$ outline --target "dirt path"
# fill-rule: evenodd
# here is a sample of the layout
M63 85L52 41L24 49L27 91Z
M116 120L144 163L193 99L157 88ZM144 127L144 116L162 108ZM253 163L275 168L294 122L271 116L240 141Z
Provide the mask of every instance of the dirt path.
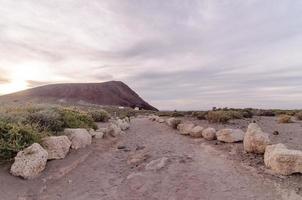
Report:
M194 139L176 134L175 131L163 124L159 124L143 119L136 119L132 121L131 128L125 135L116 140L105 141L100 140L80 154L83 158L82 162L74 165L74 170L63 176L54 176L57 172L53 169L58 163L58 170L62 161L50 163L44 176L34 181L23 181L17 178L5 177L12 181L4 182L0 175L1 187L0 192L4 194L6 200L14 199L23 192L27 192L27 199L58 200L154 200L221 200L238 200L255 199L259 200L294 199L300 199L288 190L282 190L273 182L264 178L234 162L228 159L223 153L204 143L202 139ZM151 161L163 157L170 159L163 169L147 171L144 167ZM136 164L126 163L132 155L145 155L146 160ZM9 194L10 188L19 181L14 194ZM74 155L70 155L71 161Z

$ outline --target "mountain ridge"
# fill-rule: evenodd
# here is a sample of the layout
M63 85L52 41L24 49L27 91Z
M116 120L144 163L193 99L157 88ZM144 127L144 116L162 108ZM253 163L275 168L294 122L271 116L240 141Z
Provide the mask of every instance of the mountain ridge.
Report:
M66 83L50 84L29 89L13 93L0 96L0 102L15 101L30 101L48 103L46 102L51 101L73 103L79 103L83 102L91 104L101 105L108 106L120 106L129 107L133 108L138 107L141 109L150 110L158 110L145 101L134 91L127 85L121 81L107 81L109 82L91 83Z

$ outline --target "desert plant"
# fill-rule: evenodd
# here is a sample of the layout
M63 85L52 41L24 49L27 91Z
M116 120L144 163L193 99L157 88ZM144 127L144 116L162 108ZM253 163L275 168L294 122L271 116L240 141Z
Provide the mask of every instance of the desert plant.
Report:
M207 120L210 122L215 123L227 123L231 118L231 116L227 113L229 112L221 110L219 111L212 111L208 112L207 116Z
M36 142L40 142L40 140L42 136L42 134L40 134L34 129L31 126L18 124L12 124L0 122L0 160L9 160L13 158L20 150L22 150L27 147Z
M90 128L97 129L97 125L94 122L93 118L89 115L86 113L74 110L68 109L62 109L60 111L62 118L64 124L63 125L64 128Z
M278 116L278 120L277 118L278 123L291 123L292 121L291 120L292 116L288 115L282 115Z
M203 111L198 111L200 112L196 112L192 113L192 117L195 117L199 120L206 120L207 114L207 112Z
M107 122L109 120L110 116L108 112L104 110L96 110L94 111L90 111L89 114L95 122Z
M61 115L57 109L43 109L45 110L40 110L36 112L31 112L28 114L26 122L33 126L37 125L37 127L39 130L40 131L48 131L56 133L63 130L64 128L64 124L63 119Z
M184 117L184 114L180 112L176 111L174 111L171 115L171 117Z

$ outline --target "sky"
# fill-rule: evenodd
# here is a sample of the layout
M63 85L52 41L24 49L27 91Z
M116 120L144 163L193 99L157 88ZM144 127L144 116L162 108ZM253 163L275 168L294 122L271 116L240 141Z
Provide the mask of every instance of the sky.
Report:
M231 107L280 108L289 109L302 107L302 0L183 0L109 0L0 0L0 95L46 84L72 82L99 82L117 80L125 82L144 99L161 110L193 110L208 109L214 107Z

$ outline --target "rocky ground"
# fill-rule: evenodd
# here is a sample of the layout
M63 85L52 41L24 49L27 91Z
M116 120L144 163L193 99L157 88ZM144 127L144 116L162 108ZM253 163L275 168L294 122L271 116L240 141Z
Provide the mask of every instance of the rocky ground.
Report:
M200 138L196 139L180 135L174 130L164 124L149 121L145 118L137 118L132 121L130 130L120 137L94 140L94 144L85 149L74 151L63 160L50 161L46 169L39 178L32 180L25 180L9 175L7 165L0 168L0 199L11 200L15 199L30 200L34 199L49 200L91 200L113 200L117 199L130 200L161 200L165 199L169 200L220 199L228 200L259 199L284 199L288 200L295 199L302 199L301 190L302 179L300 174L287 177L279 176L273 174L264 168L262 156L243 154L242 143L226 144L215 141L210 142ZM292 148L301 149L301 123L276 125L273 118L255 118L264 131L271 133L271 139L275 142L282 142ZM191 119L184 119L194 121L194 123L217 128L228 127L238 127L245 130L249 122L248 120L237 120L228 125L222 125L208 124L204 121L195 121ZM280 135L272 135L276 128Z

